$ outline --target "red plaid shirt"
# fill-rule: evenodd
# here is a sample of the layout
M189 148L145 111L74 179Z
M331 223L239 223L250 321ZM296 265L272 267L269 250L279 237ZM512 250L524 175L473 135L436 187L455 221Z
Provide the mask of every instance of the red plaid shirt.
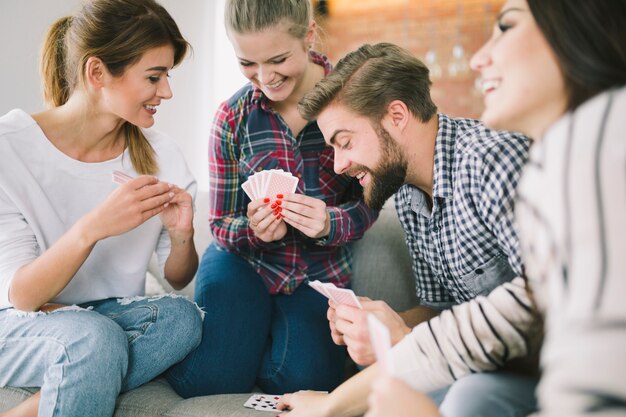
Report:
M361 238L377 217L377 213L366 206L362 199L362 190L356 179L334 173L333 149L326 145L316 122L311 122L295 137L280 115L271 108L271 103L257 87L247 84L226 102L222 103L215 116L209 144L210 226L215 241L219 247L238 254L249 261L263 279L270 293L292 293L304 280L330 281L341 287L347 286L351 275L352 252L350 242ZM249 199L241 187L242 183L257 171L280 168L300 178L297 192L325 201L330 215L330 235L322 239L311 239L289 225L287 235L279 241L266 243L256 237L250 227L246 213ZM310 57L314 62L324 67L326 75L333 69L327 58L312 51Z

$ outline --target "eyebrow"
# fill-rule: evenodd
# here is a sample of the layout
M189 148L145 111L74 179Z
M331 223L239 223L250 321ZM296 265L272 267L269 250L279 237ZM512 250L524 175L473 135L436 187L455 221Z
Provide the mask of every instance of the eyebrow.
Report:
M156 71L167 72L168 70L168 68L163 66L157 66L155 67L151 67L146 69L146 71Z
M282 58L290 53L291 52L285 52L269 58L265 61L270 61ZM248 62L252 62L254 61L250 61L244 58L239 57L237 58L241 61Z
M336 136L341 133L346 132L350 132L350 133L354 132L348 129L339 129L335 131L334 131L329 140L329 142L331 145L335 145L336 141Z
M503 16L509 12L513 11L517 11L521 12L525 11L524 9L515 7L511 7L504 10L500 13L498 15L496 20L499 21Z

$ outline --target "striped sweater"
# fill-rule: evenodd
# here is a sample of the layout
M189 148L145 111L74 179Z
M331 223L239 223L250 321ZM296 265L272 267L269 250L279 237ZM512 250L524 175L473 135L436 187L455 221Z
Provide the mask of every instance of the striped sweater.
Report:
M539 326L532 305L535 300L546 321L546 337L541 351L542 379L538 389L540 411L537 417L576 416L626 416L626 261L626 88L597 96L556 123L541 142L534 146L520 185L516 214L521 237L523 257L535 299L531 301L523 278L517 278L496 288L487 296L481 296L443 312L437 317L414 328L412 332L392 349L396 375L418 390L427 392L445 386L470 373L495 370L508 360L525 355L534 349Z

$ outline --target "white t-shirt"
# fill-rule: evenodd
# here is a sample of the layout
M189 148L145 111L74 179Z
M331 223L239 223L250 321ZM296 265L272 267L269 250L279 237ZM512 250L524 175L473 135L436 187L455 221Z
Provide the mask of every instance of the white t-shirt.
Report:
M112 171L119 170L133 176L139 175L133 168L127 151L115 159L97 163L80 162L59 151L46 137L35 120L22 110L15 109L0 118L0 249L0 309L12 307L8 297L9 288L16 270L38 257L59 239L76 221L103 201L117 186L112 180ZM156 251L162 269L170 250L169 236L157 215L129 232L99 241L68 285L52 302L74 304L112 297L143 296L146 271L151 255ZM159 169L157 177L189 191L195 198L196 184L177 145L162 133L148 128L144 132L156 152Z

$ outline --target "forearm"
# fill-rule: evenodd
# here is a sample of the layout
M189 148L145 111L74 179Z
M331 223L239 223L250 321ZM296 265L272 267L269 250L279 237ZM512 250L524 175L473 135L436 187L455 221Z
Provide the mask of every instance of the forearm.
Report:
M398 376L418 390L426 392L448 385L464 375L474 372L492 371L498 369L510 359L525 356L533 351L538 340L540 327L537 321L522 279L518 279L495 288L486 298L482 296L442 312L440 315L415 327L410 335L393 347L392 354L397 365Z
M84 217L74 225L56 242L47 250L31 262L18 269L13 278L9 291L9 299L14 308L25 311L36 311L44 304L55 298L69 283L92 251L99 238L91 234L93 229L87 225L88 221Z
M329 207L328 210L330 228L328 233L326 245L338 245L357 240L363 237L364 233L369 229L378 217L378 212L372 210L366 206L363 200L357 200L334 207Z
M379 372L378 366L374 364L356 374L331 392L329 396L330 408L330 415L334 417L350 417L363 415L367 410L367 399L372 389L372 385Z
M193 238L193 232L182 235L170 234L171 246L170 253L165 263L164 272L165 278L174 289L179 290L185 287L193 279L198 267L198 257Z
M440 312L436 310L423 306L416 306L399 314L409 328L413 328L421 323L429 320L432 318L437 316Z

